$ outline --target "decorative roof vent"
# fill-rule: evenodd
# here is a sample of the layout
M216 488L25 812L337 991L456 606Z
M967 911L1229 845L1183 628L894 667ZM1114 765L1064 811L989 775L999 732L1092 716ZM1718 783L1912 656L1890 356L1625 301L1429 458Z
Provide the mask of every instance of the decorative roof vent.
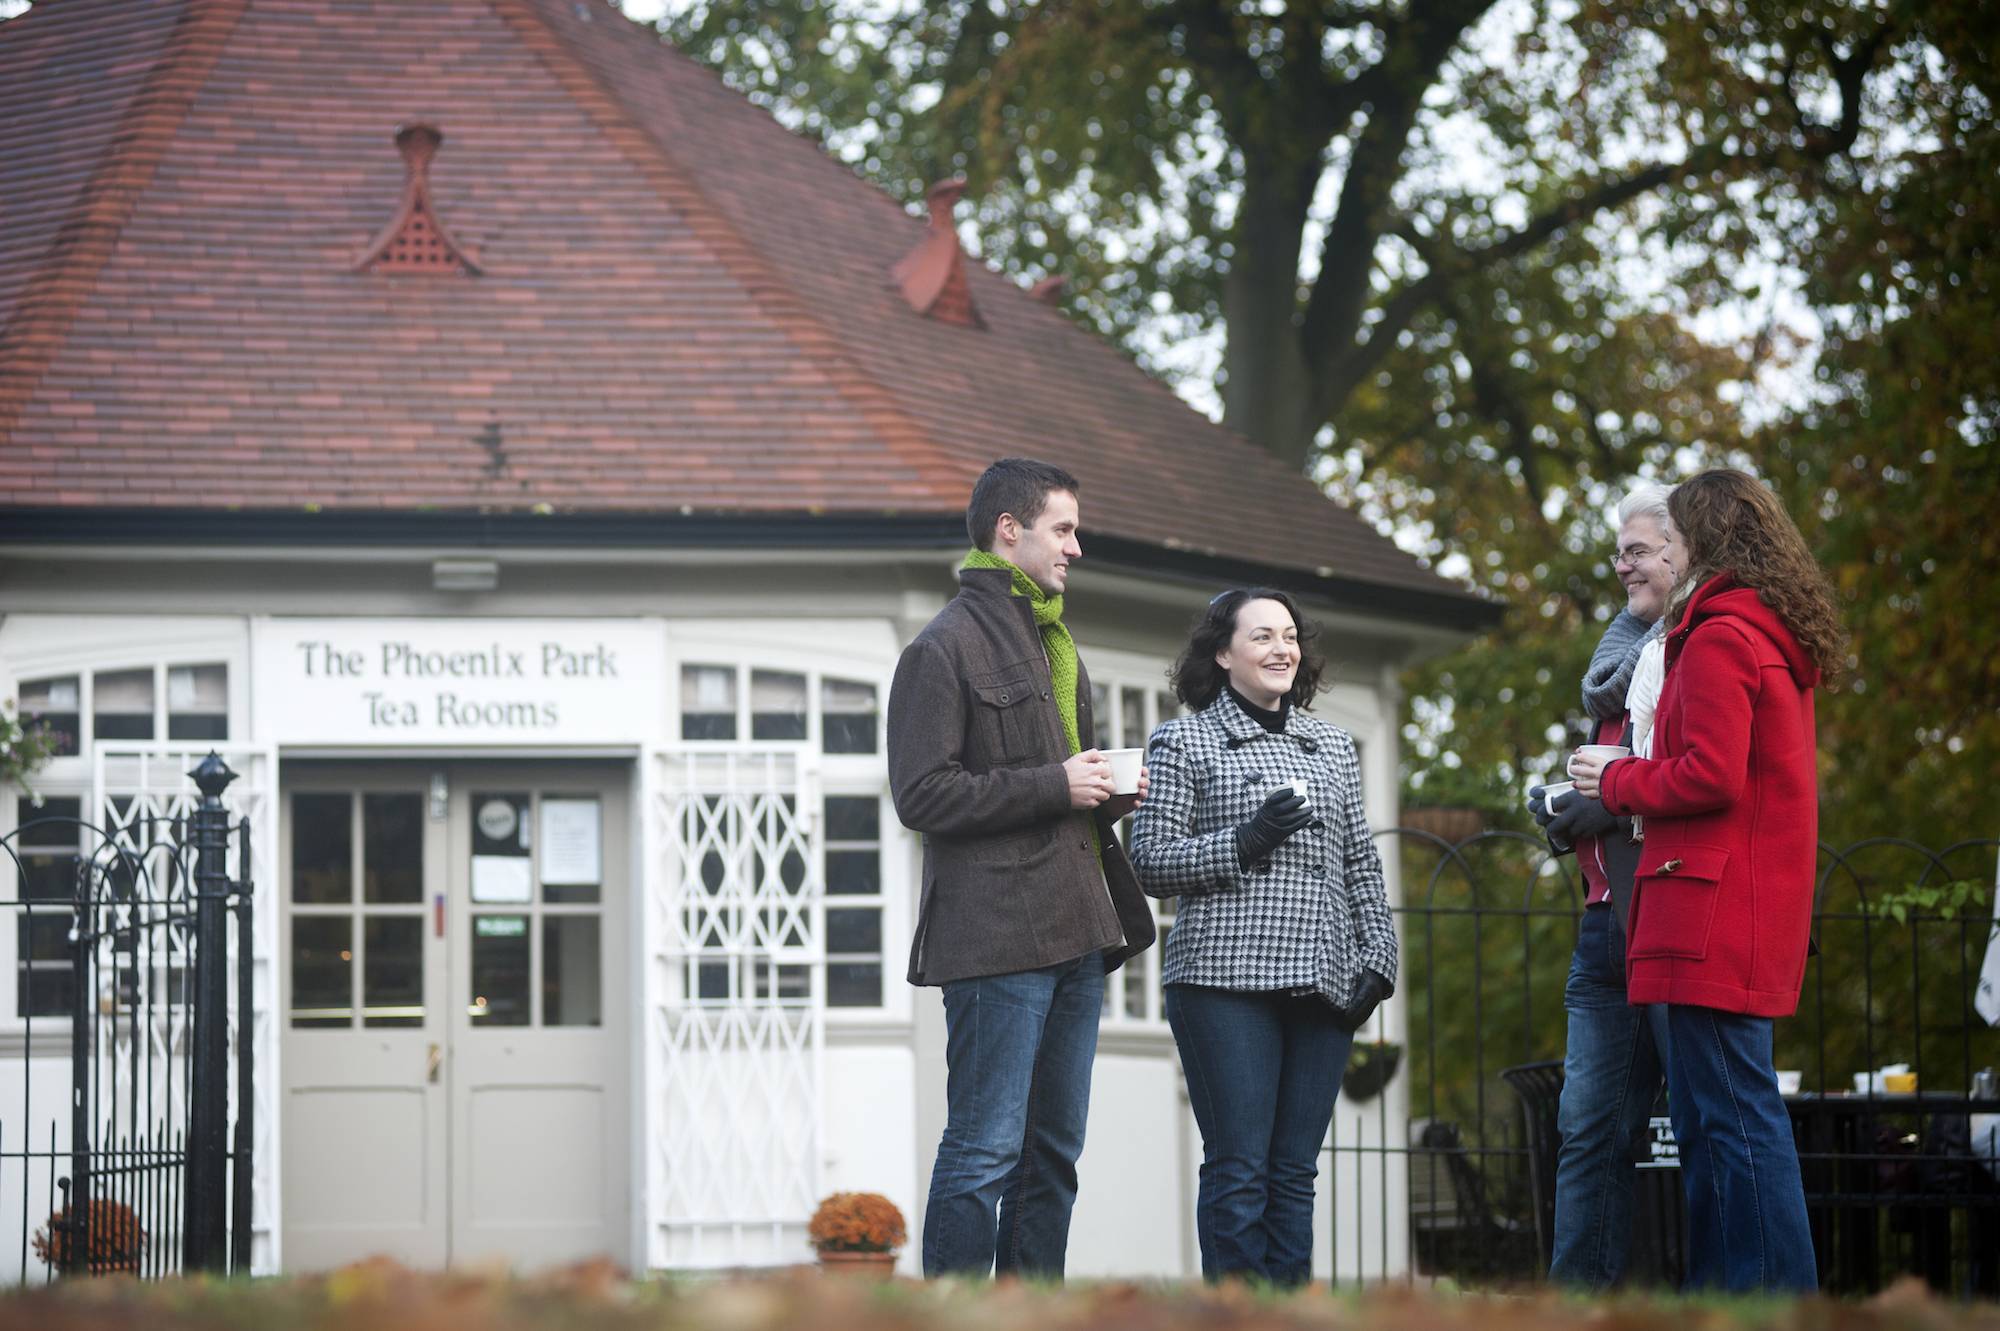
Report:
M931 229L922 241L893 266L891 274L906 301L919 313L939 321L975 327L985 326L973 302L965 272L965 259L953 222L953 207L963 196L968 184L962 176L938 182L927 193Z
M435 212L427 170L443 139L442 131L425 123L399 127L394 138L406 165L406 179L402 198L394 215L367 247L353 266L356 272L387 273L461 273L477 276L483 270L465 246L456 239Z

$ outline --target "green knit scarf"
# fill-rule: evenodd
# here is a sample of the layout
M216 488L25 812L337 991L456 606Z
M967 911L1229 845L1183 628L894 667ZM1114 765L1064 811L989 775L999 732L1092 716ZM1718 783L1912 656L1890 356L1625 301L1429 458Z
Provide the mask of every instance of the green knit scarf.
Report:
M1003 558L975 548L968 553L960 567L1000 570L1010 572L1014 593L1030 600L1035 621L1041 633L1050 669L1052 682L1070 754L1081 752L1081 747L1077 710L1078 658L1073 639L1062 621L1064 602L1061 594L1049 595L1022 570Z
M1078 659L1074 641L1061 619L1065 602L1060 594L1050 595L1017 566L999 556L973 548L959 567L1004 570L1011 575L1013 591L1030 601L1044 646L1067 743L1071 756L1082 750L1077 712ZM1104 852L1093 817L1089 822L1091 846L1100 858Z

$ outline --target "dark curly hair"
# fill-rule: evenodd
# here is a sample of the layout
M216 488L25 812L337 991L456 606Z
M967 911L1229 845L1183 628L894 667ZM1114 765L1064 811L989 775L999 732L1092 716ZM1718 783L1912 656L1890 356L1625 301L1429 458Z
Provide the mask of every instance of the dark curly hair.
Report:
M1724 570L1733 574L1737 584L1756 590L1761 601L1775 611L1829 684L1837 680L1846 663L1847 636L1839 620L1837 601L1829 580L1775 494L1758 480L1738 470L1721 468L1705 471L1675 487L1668 500L1671 521L1688 552L1688 562L1668 610L1676 618L1695 589Z
M1308 707L1318 690L1325 664L1323 658L1310 645L1320 632L1287 593L1269 588L1230 589L1216 597L1193 623L1187 642L1167 674L1177 698L1191 710L1201 711L1216 699L1227 680L1227 673L1214 658L1233 641L1239 613L1245 603L1268 598L1284 606L1297 628L1300 660L1293 684L1284 699L1299 708Z

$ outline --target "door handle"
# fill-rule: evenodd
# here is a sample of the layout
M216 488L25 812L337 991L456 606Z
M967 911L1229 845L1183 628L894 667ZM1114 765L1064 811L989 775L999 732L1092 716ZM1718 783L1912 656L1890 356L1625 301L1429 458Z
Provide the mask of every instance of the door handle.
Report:
M428 1046L427 1067L427 1083L434 1085L438 1083L442 1061L442 1050L440 1044L432 1043Z

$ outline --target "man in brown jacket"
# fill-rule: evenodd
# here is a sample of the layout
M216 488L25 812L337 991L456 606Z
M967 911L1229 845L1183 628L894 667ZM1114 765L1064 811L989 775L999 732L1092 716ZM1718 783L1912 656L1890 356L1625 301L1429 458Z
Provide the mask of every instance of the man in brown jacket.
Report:
M1154 941L1151 913L1113 828L1145 795L1113 796L1109 764L1094 746L1089 683L1060 615L1068 568L1079 557L1077 481L1058 467L1026 459L1002 459L976 482L966 519L975 548L960 571L960 592L902 654L889 699L888 752L891 787L901 821L924 836L922 889L909 972L911 984L943 986L947 1026L948 1118L932 1176L922 1238L925 1274L1062 1276L1106 973Z

